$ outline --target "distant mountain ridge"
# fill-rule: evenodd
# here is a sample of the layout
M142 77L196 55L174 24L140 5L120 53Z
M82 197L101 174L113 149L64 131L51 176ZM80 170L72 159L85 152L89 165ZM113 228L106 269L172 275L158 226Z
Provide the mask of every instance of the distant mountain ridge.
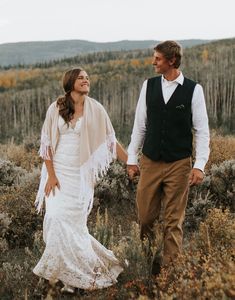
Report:
M0 66L4 67L9 65L13 66L19 64L31 64L43 62L47 62L52 60L66 58L75 56L79 54L86 53L105 51L112 51L129 50L153 48L159 41L151 40L138 40L134 41L126 40L114 42L105 42L107 43L94 42L83 40L63 40L59 41L49 41L41 42L43 41L33 42L24 42L0 44ZM178 41L184 48L207 43L213 40L189 39L191 40L180 40Z

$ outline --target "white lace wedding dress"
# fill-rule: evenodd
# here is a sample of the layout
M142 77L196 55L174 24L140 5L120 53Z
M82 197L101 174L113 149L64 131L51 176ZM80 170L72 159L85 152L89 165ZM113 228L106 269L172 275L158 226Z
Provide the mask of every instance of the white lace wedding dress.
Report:
M33 271L37 275L45 278L49 280L60 280L65 284L84 289L95 289L107 287L115 283L118 275L123 270L113 252L107 249L89 234L87 226L87 211L89 203L79 203L78 197L80 186L79 157L80 141L80 130L82 119L78 120L74 128L66 125L62 117L59 117L58 127L59 126L60 137L56 153L53 160L56 175L60 184L60 190L56 189L54 197L52 194L46 199L46 212L43 225L43 238L46 244L45 250L40 260Z

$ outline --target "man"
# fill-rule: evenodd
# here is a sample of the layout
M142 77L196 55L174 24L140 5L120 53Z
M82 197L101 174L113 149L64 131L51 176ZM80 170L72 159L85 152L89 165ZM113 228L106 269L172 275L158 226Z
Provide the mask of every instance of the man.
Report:
M146 80L143 84L137 106L133 130L128 151L127 171L131 179L139 173L137 158L138 151L142 146L142 155L140 161L140 177L137 189L137 206L142 238L147 237L151 239L154 235L153 230L154 221L158 218L161 208L163 212L164 228L163 253L162 266L169 264L182 250L182 241L183 237L182 224L184 219L189 186L201 184L204 174L204 168L209 156L209 135L208 120L202 86L184 77L179 68L181 61L182 53L181 46L174 41L166 41L159 44L154 48L153 63L156 72L162 75ZM192 150L192 130L195 130L195 144L196 158L193 167L191 162ZM158 274L160 269L159 262L156 257L153 261L152 274Z

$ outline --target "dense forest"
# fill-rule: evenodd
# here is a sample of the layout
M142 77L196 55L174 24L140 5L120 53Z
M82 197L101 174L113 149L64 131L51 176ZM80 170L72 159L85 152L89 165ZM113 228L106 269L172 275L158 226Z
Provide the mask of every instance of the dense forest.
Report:
M0 102L1 106L0 115L1 120L0 129L0 137L2 142L12 139L16 142L21 142L26 137L31 136L38 137L47 107L53 101L62 93L61 78L64 71L74 66L81 66L88 72L91 78L91 89L90 96L100 101L105 107L109 113L119 138L126 144L128 141L133 123L135 109L142 83L146 78L155 76L151 63L152 57L152 50L146 50L101 52L80 55L75 57L30 65L19 65L13 68L1 68L0 73ZM233 134L235 130L235 104L234 100L235 96L235 39L229 39L214 42L207 44L185 49L183 62L181 68L185 76L192 78L201 84L204 89L211 128L217 128Z

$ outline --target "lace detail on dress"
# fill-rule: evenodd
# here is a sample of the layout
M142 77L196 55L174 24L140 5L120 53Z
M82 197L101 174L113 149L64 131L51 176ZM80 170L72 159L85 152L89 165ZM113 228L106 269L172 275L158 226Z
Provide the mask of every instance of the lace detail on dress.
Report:
M59 258L54 256L49 253L46 253L41 260L42 267L40 269L40 265L36 267L33 271L35 274L48 280L60 280L64 283L74 287L93 290L107 287L112 285L117 282L117 278L120 273L124 269L122 269L117 262L116 265L109 264L105 265L101 263L101 261L97 259L96 264L94 264L93 268L86 268L80 266L76 266L72 268L69 267L67 263ZM86 266L89 267L90 263L88 257L83 257L83 263L86 263Z
M116 283L116 279L121 271L123 270L118 261L115 257L112 251L108 250L89 234L86 224L86 218L80 217L80 219L78 214L77 225L74 218L76 214L72 215L69 220L67 215L58 209L57 212L52 212L46 213L44 221L44 240L46 243L46 248L39 262L33 271L37 275L45 278L49 280L61 280L62 282L75 287L86 289L97 289L107 287Z

